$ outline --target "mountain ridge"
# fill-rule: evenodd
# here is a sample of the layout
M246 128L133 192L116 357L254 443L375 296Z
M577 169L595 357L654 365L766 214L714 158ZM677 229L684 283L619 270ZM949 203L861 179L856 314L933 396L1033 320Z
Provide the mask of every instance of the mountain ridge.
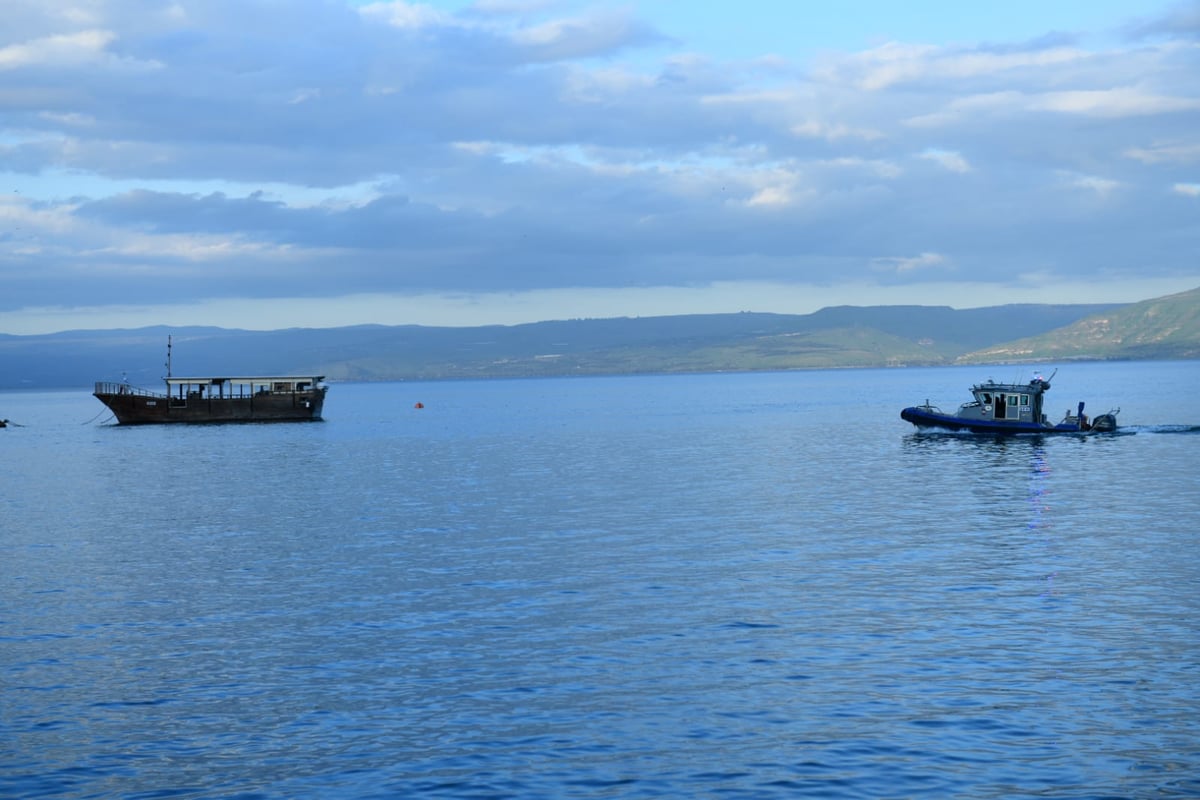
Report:
M320 374L333 381L370 381L546 377L552 376L936 365L1091 358L1200 358L1200 291L1196 290L1135 304L1017 304L958 310L945 306L832 306L802 316L761 312L556 320L507 326L448 327L368 324L333 328L288 328L266 331L199 326L165 326L97 331L77 330L32 336L0 335L0 388L59 388L90 385L97 380L128 380L135 385L157 387L166 371L166 337L174 338L173 375ZM1088 341L1093 346L1063 350L1063 340Z

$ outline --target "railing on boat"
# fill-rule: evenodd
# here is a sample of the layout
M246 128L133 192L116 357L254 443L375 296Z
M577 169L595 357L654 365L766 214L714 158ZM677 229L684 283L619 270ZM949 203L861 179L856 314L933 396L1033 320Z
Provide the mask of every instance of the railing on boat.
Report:
M157 398L166 398L165 394L160 392L156 392L132 386L126 383L110 382L95 382L95 395L108 394L123 394L137 396Z
M314 385L304 388L276 388L268 381L233 382L213 387L205 384L209 391L198 391L195 387L200 385L182 384L185 389L168 394L135 387L126 383L108 382L95 382L95 394L121 394L161 399L168 398L175 402L182 402L185 398L194 400L241 399L271 395L304 395L317 391L318 387Z

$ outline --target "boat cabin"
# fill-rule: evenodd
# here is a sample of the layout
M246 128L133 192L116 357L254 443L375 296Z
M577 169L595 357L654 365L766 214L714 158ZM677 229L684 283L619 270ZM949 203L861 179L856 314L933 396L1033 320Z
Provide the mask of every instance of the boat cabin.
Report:
M1002 384L990 381L972 386L972 393L975 399L973 403L964 404L960 412L971 410L976 413L983 419L1043 424L1046 420L1043 410L1043 393L1050 388L1049 382L1037 377L1027 384Z
M173 405L183 405L190 399L236 399L274 395L288 395L310 392L318 386L323 376L259 376L242 378L232 377L169 377L165 379L168 396Z

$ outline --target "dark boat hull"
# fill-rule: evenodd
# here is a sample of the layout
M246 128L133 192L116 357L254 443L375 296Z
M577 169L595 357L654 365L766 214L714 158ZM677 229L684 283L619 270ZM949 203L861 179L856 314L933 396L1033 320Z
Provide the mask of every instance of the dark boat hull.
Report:
M267 394L245 397L228 398L216 397L192 397L182 398L144 393L95 391L95 395L116 417L118 424L127 425L170 423L274 422L291 421L316 421L321 419L325 389L321 387L311 391L281 394Z
M1010 420L999 421L971 419L936 412L919 407L910 407L902 410L900 417L918 427L1001 435L1060 433L1079 433L1088 431L1076 425L1062 424L1055 426Z

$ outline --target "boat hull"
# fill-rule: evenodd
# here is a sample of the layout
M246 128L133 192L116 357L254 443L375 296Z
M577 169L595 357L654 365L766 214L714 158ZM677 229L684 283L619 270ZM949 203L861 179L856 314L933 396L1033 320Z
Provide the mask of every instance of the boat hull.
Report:
M246 397L226 398L218 397L182 398L131 392L108 392L97 390L94 394L114 415L119 425L177 423L320 421L326 388L320 387L311 391L281 394L268 394Z
M901 418L917 427L1000 435L1060 433L1078 433L1087 431L1076 424L1043 425L1015 420L990 420L967 418L937 412L919 407L909 407L901 410Z

